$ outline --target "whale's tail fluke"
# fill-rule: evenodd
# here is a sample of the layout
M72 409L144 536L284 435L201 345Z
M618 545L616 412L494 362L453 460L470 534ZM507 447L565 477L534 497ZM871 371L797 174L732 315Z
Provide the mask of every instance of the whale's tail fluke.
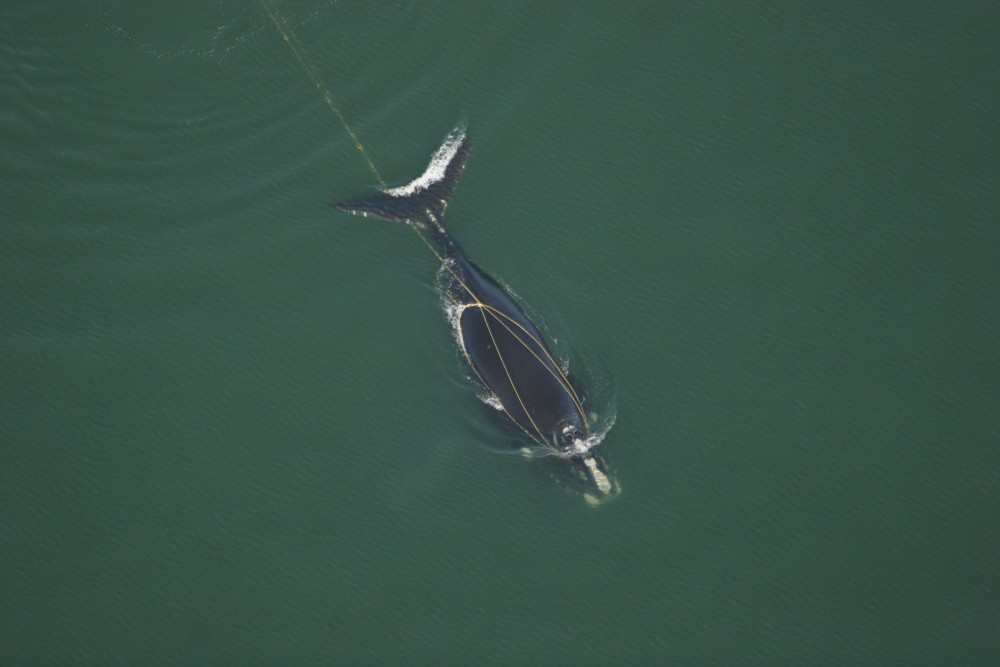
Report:
M425 172L415 180L403 186L385 189L372 197L339 202L332 205L335 210L363 216L415 224L429 223L441 229L440 220L455 189L472 145L465 135L463 128L459 127L452 131L434 154Z

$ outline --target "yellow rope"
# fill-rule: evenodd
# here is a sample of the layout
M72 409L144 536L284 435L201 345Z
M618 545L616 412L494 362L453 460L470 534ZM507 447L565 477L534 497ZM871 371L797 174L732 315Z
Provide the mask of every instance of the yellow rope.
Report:
M299 62L307 72L327 105L339 120L359 152L366 160L369 168L381 186L385 188L386 184L379 173L373 161L358 138L349 125L343 113L334 101L329 89L324 85L317 69L304 58L302 49L293 32L282 21L266 0L260 0L260 4L268 15L275 27Z
M332 95L323 82L318 70L303 56L303 50L294 33L283 21L267 0L259 0L261 6L291 51L310 77L326 104L338 119L346 132L353 142L355 147L365 160L371 172L383 189L388 187L374 163L358 137L351 128L345 116L334 100ZM445 261L416 225L408 225L431 251L443 265L448 266ZM475 298L471 291L466 288L469 293Z

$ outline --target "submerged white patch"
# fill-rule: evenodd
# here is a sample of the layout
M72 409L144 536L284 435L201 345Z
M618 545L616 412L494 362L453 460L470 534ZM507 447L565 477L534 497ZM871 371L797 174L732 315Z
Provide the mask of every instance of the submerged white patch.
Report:
M433 184L443 179L447 167L458 150L465 137L464 127L458 126L450 132L432 157L430 163L424 173L416 179L406 185L393 188L385 189L384 192L392 196L401 197L409 196L426 189Z
M548 457L553 455L553 452L550 448L538 446L530 447L527 446L519 448L521 453L525 458L531 459Z
M606 494L610 492L611 488L611 483L607 477L597 466L596 460L592 457L587 457L584 462L590 471L593 478L598 488L601 492Z

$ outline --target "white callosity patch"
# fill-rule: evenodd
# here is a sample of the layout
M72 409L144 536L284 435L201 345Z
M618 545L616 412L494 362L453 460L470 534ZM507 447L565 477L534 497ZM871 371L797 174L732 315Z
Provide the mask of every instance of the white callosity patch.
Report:
M598 488L601 492L606 494L611 491L611 483L607 477L598 467L595 459L591 456L584 459L584 462L590 471L593 478Z
M458 150L465 137L465 128L460 126L455 128L449 133L444 142L433 155L429 165L423 174L408 184L401 186L383 190L387 194L398 197L408 197L425 189L444 178L446 169Z

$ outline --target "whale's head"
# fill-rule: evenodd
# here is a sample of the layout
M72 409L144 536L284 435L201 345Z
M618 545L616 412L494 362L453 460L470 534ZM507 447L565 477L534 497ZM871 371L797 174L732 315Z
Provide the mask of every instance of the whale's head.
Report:
M581 496L590 506L598 506L620 494L620 486L600 447L592 447L580 453L560 454L544 457L543 461L553 479L561 486L572 493Z
M620 492L619 485L600 451L595 448L577 456L571 457L565 460L570 469L571 484L583 497L588 504L593 506L601 504L617 496Z
M560 454L564 456L571 456L583 454L588 450L588 432L585 425L581 421L575 419L568 420L559 426L553 435L552 440Z
M580 495L591 505L598 505L618 495L621 490L617 481L598 446L603 438L603 434L596 435L592 434L583 420L574 415L560 422L551 435L552 442L555 446L556 455L551 457L553 466L552 473L559 483L571 491Z

